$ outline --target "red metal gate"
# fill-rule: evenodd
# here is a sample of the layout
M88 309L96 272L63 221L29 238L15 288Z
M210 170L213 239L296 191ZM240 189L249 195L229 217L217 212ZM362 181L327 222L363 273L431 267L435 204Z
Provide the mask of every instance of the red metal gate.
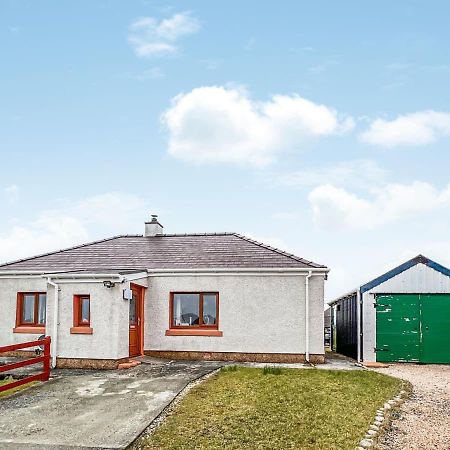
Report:
M2 392L33 381L48 381L50 374L50 351L51 337L45 337L45 339L0 347L0 354L21 349L39 346L44 346L43 355L4 365L0 365L0 373L6 372L15 369L26 366L43 363L43 372L37 373L12 382L2 386L0 386L0 392Z

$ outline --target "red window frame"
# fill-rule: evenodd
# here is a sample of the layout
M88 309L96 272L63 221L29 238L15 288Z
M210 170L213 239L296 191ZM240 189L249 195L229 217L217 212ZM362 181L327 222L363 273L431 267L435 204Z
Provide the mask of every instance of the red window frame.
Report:
M78 294L73 296L73 326L70 330L72 334L92 334L93 331L91 327L91 300L90 295L86 294ZM86 298L89 303L89 321L82 320L82 303Z
M188 330L197 329L218 330L219 326L219 292L210 292L207 291L203 292L170 292L169 311L169 329L181 330L183 329ZM199 295L199 325L174 325L174 299L175 295L182 295L185 294L192 294ZM216 323L211 325L203 323L203 300L205 295L216 295Z
M16 328L24 327L39 328L38 332L41 332L43 328L45 332L45 319L43 323L38 322L39 314L39 296L42 295L48 296L46 292L18 292L17 295L16 323ZM24 322L23 319L24 296L34 296L34 307L33 322Z

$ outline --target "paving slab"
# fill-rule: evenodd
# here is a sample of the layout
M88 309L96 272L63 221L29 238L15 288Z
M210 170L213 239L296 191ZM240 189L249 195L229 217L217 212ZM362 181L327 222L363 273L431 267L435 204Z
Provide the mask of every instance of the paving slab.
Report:
M244 362L239 362L235 364L239 365L258 368L262 368L266 366L295 369L308 369L331 370L365 370L362 366L357 364L355 360L332 352L327 352L325 360L325 363L313 365L308 363L266 363Z
M54 371L55 378L49 381L0 400L0 448L5 449L49 450L88 449L123 449L135 440L188 383L222 366L221 362L209 362L153 361L144 359L142 364L134 368L122 371L105 371L59 370Z

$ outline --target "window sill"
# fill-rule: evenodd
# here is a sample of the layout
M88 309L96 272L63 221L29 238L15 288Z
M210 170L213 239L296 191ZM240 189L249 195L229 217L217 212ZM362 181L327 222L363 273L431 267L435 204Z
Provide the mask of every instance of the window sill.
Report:
M165 333L166 336L209 336L222 337L224 332L218 330L212 329L168 329Z
M45 327L37 326L19 326L14 328L13 329L13 333L36 334L45 334Z
M73 334L93 334L93 329L90 327L84 326L80 326L78 327L71 327L70 329L70 333Z

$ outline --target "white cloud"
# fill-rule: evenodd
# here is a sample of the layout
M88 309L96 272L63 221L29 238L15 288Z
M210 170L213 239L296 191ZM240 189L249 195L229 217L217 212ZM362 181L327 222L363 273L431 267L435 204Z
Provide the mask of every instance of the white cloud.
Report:
M181 38L196 33L200 28L200 22L188 12L177 13L167 19L160 20L150 17L145 17L135 20L130 26L130 33L128 37L128 41L132 46L137 56L144 57L161 56L176 53L178 49L177 42Z
M313 209L314 219L317 224L331 229L372 229L390 223L414 216L420 213L425 213L441 207L450 205L450 185L443 190L439 190L428 183L416 181L410 184L388 184L382 188L374 189L372 199L362 198L341 188L328 184L322 185L316 188L309 194L308 199Z
M429 144L434 142L439 138L445 136L450 136L450 114L431 110L428 110L400 116L395 119L390 121L382 119L377 119L371 123L369 129L360 135L361 140L370 144L390 148L400 146L415 146Z
M291 187L316 186L321 184L346 185L366 185L370 182L370 185L377 184L384 181L387 171L379 166L375 161L369 160L350 160L336 163L330 166L319 168L309 168L302 170L283 174L278 176L278 182L283 185Z
M267 102L257 102L250 99L247 93L241 89L218 86L196 88L186 94L180 94L172 100L172 105L162 116L162 121L169 132L169 154L180 159L196 162L220 162L246 164L263 166L273 161L277 153L287 148L299 148L307 138L343 133L353 128L354 124L352 117L339 117L336 111L324 105L314 103L298 96L275 95Z
M95 239L109 237L116 234L133 232L144 221L143 212L147 210L144 201L136 196L117 193L106 193L68 204L69 206L42 211L35 219L20 225L13 226L9 231L0 234L0 262L4 262L35 255L87 242Z
M80 221L72 217L54 217L50 218L45 214L43 214L34 221L25 225L16 225L8 232L0 235L0 262L4 262L35 255L81 243L88 240L88 235L87 231Z
M4 190L4 194L8 203L13 204L17 203L17 202L19 198L19 188L17 185L13 184L9 186L7 186Z

